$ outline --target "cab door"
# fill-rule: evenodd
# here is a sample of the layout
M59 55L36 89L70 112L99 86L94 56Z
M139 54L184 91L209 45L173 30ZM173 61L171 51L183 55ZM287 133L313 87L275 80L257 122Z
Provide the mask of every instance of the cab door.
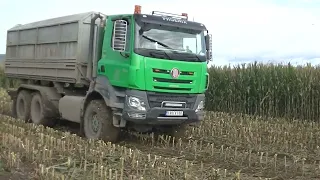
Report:
M101 59L98 64L98 74L107 76L111 84L115 86L126 87L128 86L129 75L129 71L131 52L131 43L133 40L131 24L132 24L132 16L120 17L122 16L109 16L106 23L104 39L103 42L103 46Z

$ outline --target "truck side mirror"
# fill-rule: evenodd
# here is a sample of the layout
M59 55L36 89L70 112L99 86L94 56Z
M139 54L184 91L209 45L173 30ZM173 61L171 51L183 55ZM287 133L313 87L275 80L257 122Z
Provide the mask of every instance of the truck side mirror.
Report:
M112 47L114 51L124 52L126 51L127 35L127 28L128 26L127 21L123 20L116 20L114 23L113 33L112 40Z
M205 37L206 48L207 52L206 53L208 62L209 61L213 60L212 59L212 38L211 34L207 34Z

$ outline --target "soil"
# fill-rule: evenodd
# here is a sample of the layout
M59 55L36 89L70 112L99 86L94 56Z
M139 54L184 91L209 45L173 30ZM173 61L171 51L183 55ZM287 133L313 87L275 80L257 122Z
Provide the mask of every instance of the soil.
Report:
M0 159L0 180L34 180L38 179L34 174L33 165L31 164L26 163L22 164L20 168L18 169L10 169L6 167L5 166L5 161Z

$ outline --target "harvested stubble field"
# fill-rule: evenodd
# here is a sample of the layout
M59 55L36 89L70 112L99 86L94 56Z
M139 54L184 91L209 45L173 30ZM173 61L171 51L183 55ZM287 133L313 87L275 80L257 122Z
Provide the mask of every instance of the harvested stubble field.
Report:
M145 135L129 132L123 141L117 144L106 143L99 141L90 141L65 131L33 125L4 115L0 115L0 141L1 155L0 174L10 170L12 174L8 172L2 177L6 179L15 172L19 172L22 177L27 175L32 179L149 179L180 179L200 180L231 179L320 179L320 152L319 143L320 127L314 123L299 121L288 121L281 119L264 118L238 114L214 113L207 113L206 118L199 127L188 129L189 139L179 140L173 139L167 136L159 136ZM0 97L0 113L4 114L10 111L10 98L2 89Z

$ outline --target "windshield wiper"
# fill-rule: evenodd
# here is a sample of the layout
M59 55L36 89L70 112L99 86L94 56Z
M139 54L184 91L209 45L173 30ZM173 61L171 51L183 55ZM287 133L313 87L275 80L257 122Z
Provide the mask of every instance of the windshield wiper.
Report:
M168 48L169 49L174 49L165 44L159 41L153 39L144 35L141 35L142 37L146 39L151 41L152 42L156 42L164 47Z
M199 60L197 61L201 61L201 60L198 54L192 54Z
M193 58L195 57L198 61L201 61L200 57L199 56L199 55L191 53L178 51L177 50L173 50L170 52L173 52L175 54L182 54L186 56L186 57Z
M168 59L172 59L171 58L165 51L161 51L153 49L151 50L153 51L149 52L150 55L155 56L155 54L161 54L161 53L165 54L168 58Z

